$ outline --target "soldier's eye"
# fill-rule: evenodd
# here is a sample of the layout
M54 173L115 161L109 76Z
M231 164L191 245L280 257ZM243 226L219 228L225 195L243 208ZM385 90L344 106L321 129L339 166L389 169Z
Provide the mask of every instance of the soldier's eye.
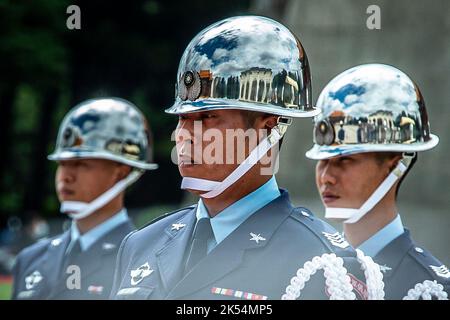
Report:
M214 114L210 113L205 113L207 114L203 114L202 117L203 118L215 118L216 116Z

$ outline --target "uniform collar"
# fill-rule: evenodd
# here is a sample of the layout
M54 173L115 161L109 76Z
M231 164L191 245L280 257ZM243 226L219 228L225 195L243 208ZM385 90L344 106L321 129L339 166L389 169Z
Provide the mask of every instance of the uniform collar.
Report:
M199 200L196 212L197 221L202 218L210 218L211 224L215 238L215 243L213 246L220 243L254 213L281 195L274 175L272 178L256 190L235 202L212 218L211 219L202 199Z
M226 275L241 267L245 267L245 251L250 250L260 250L270 242L272 237L295 209L290 202L288 192L280 189L280 196L264 206L251 215L233 232L227 237L202 260L180 279L174 276L175 272L170 272L171 268L184 271L184 264L180 262L187 245L190 233L196 220L194 208L184 216L192 216L179 220L187 225L181 229L157 252L159 270L163 279L168 279L167 283L174 284L165 298L171 300L184 298L189 294L207 286L216 283ZM166 230L171 229L170 225Z
M371 237L361 244L358 248L364 252L364 254L369 256L374 257L381 251L390 243L395 239L404 233L404 228L402 224L401 218L399 214L397 214L396 218L389 223Z
M81 235L76 225L75 221L72 221L71 230L71 241L69 245L69 249L78 239L80 244L82 251L86 251L98 240L115 228L121 224L127 222L129 219L127 210L124 208L110 218L100 224L87 232L85 234Z

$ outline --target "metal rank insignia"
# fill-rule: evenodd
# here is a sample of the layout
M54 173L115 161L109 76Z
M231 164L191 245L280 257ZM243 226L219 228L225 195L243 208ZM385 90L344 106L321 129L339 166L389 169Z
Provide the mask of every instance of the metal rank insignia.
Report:
M149 264L147 261L146 263L142 265L136 269L135 270L131 270L130 274L131 278L131 285L135 286L135 285L139 284L142 280L151 274L154 270L150 268Z
M250 241L255 241L258 245L260 241L265 241L266 239L259 234L251 233L250 232L251 239L250 237Z
M384 273L388 273L387 272L392 270L392 268L386 265L379 265L380 271Z
M348 247L349 247L349 243L345 240L339 232L333 233L333 234L325 232L322 232L322 233L327 239L333 245L340 248L344 249Z
M434 266L430 265L430 268L435 272L437 276L448 279L449 277L450 279L450 272L448 268L444 265L439 266Z
M27 290L30 290L34 288L43 278L40 272L36 270L37 271L35 271L25 278L25 285Z
M178 231L182 228L186 226L186 224L178 223L174 223L173 225L172 223L172 227L171 230L175 230Z

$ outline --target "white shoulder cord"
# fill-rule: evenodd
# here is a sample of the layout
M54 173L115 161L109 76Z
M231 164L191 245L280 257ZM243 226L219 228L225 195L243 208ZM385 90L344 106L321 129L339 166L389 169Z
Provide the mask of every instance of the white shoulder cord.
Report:
M204 191L209 191L200 195L203 198L213 198L219 195L237 181L257 163L283 136L291 122L289 118L285 118L279 117L277 125L273 127L270 134L260 143L255 147L247 158L226 178L221 182L189 177L184 177L181 185L181 189L188 189ZM280 122L280 119L287 121L288 122Z
M345 223L355 223L358 221L376 205L389 191L398 179L400 179L407 170L414 156L409 155L404 153L402 159L398 163L396 167L386 178L366 201L359 209L349 208L337 208L327 207L325 210L325 218L348 219L343 222Z
M281 298L283 300L295 300L299 298L306 282L310 280L310 277L316 273L319 270L323 269L326 285L330 294L330 300L355 300L357 296L353 292L353 287L351 283L351 280L347 273L347 269L345 268L343 259L333 254L324 254L320 257L318 256L314 257L311 261L307 261L302 268L299 268L296 274L291 280L290 285L287 286L286 291Z
M133 169L127 177L123 179L118 182L110 189L98 197L90 203L81 202L77 201L62 201L60 208L60 212L64 213L68 212L68 215L73 219L77 220L82 219L88 216L97 210L101 208L109 202L130 185L136 181L140 178L144 171L136 169Z
M357 257L358 262L360 263L366 279L366 284L368 292L368 300L384 300L385 294L384 289L383 274L381 273L379 265L374 262L370 256L365 256L362 250L356 249Z
M421 298L424 300L431 300L433 296L441 300L448 300L448 295L445 291L443 285L439 284L436 280L432 281L426 279L424 282L416 284L415 287L409 290L407 296L403 297L403 300L418 300Z

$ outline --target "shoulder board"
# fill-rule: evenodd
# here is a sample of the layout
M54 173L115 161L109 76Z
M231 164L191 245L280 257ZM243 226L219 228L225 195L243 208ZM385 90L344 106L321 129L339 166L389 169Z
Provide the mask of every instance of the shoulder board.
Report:
M433 277L435 279L445 283L450 283L450 272L447 266L446 266L436 258L427 250L416 245L413 245L409 251L409 255L426 269L428 273L430 273Z
M138 229L139 230L143 229L159 221L169 217L173 215L182 211L187 210L193 209L196 205L189 205L191 206L184 207L180 209L167 213L164 214L155 218Z
M342 253L348 254L349 253L354 253L354 250L348 242L338 231L328 224L320 219L314 217L310 210L302 207L298 207L293 210L292 218L293 218L301 223L305 226L318 237L323 244L331 251L337 254Z

